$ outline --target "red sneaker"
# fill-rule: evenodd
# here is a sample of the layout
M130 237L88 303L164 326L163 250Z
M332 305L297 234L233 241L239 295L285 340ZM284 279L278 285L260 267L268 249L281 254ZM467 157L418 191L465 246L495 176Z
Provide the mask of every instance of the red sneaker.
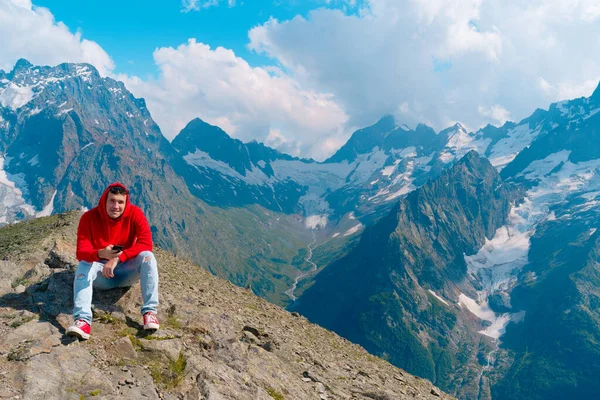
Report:
M159 328L159 322L155 313L151 312L148 312L143 315L143 325L144 330L158 330Z
M90 324L86 321L82 319L78 319L73 326L70 326L66 331L66 336L74 336L81 340L85 340L89 339L91 330Z

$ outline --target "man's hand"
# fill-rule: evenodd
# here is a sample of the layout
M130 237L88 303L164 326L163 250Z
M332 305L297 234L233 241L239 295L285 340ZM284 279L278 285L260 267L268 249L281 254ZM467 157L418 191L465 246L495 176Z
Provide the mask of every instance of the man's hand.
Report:
M118 263L118 258L113 258L104 264L102 271L102 275L106 278L113 278L114 276L114 270Z
M100 250L98 250L98 257L102 259L106 259L111 260L118 257L122 254L122 251L116 252L112 250L113 246L113 244L109 245L105 248Z

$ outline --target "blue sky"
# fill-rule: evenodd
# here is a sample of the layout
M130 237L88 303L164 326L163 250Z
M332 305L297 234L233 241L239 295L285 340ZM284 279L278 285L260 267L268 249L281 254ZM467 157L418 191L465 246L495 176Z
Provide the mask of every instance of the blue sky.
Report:
M230 7L226 2L198 10L185 12L181 2L174 0L152 0L148 1L132 0L79 1L65 0L38 0L33 4L50 9L57 21L62 21L73 31L79 30L84 38L95 41L110 54L116 65L116 72L139 76L156 75L157 71L152 56L154 50L161 47L176 46L193 38L214 48L221 46L231 50L254 66L276 64L275 60L247 49L249 31L254 27L268 21L271 17L281 20L289 20L296 16L306 16L309 11L320 7L343 8L351 12L355 8L350 8L344 3L334 3L316 0L296 1L292 0L270 1L253 0L239 1Z
M88 62L96 67L101 75L121 80L135 96L145 98L150 112L166 137L172 140L189 121L198 117L225 130L229 134L244 141L257 140L292 155L325 159L343 145L354 131L374 123L384 115L393 114L398 124L413 127L422 122L438 131L459 122L472 132L488 124L499 125L528 117L537 108L547 109L552 102L590 95L600 81L600 7L597 0L367 0L193 0L143 1L0 0L0 69L9 70L19 58L26 58L34 64L55 65L64 62Z

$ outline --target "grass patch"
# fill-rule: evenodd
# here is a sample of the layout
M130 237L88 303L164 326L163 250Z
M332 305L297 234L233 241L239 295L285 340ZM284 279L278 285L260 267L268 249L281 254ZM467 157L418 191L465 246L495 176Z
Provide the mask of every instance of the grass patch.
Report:
M168 316L166 321L166 325L171 328L176 329L181 329L182 327L182 325L178 318L174 315L170 316Z
M11 288L15 289L18 285L28 286L30 283L27 278L23 277L20 277L11 283Z
M128 335L133 346L136 350L144 350L144 347L142 343L138 337L134 335Z
M4 226L0 230L0 259L6 259L12 255L25 253L27 249L32 247L58 228L75 222L79 215L78 211L65 214L31 219L21 223Z
M119 324L121 320L119 320L110 314L106 313L103 313L95 318L95 322L96 321L107 324Z
M163 363L152 363L149 367L151 375L156 385L168 390L178 386L184 377L184 372L187 365L187 359L183 352L180 352L177 360L170 360L165 368Z
M32 316L28 316L17 320L12 322L10 325L11 328L16 328L35 319L37 317L33 315Z
M93 396L98 396L101 392L101 390L97 389L98 390L94 390L90 392L90 396L95 397Z
M137 334L137 330L134 328L126 326L127 327L125 327L117 332L117 334L119 337L130 336L134 336Z
M267 387L267 392L273 399L278 400L283 400L285 399L283 395L275 390L274 388L270 387L268 389Z
M147 340L152 340L159 341L176 339L178 337L174 335L157 336L153 335L150 335L143 338Z

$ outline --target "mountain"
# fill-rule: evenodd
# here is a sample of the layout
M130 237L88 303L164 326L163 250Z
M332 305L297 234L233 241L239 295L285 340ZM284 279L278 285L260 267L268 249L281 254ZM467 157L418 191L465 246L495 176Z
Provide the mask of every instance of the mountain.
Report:
M156 243L185 257L190 257L211 271L244 286L250 284L257 293L279 303L286 297L283 292L292 285L297 270L292 260L311 235L293 217L266 210L258 204L242 208L226 209L212 206L194 195L196 190L189 178L198 173L165 138L147 110L144 100L135 98L120 81L101 77L92 66L85 64L64 64L54 67L39 67L22 60L0 80L0 112L4 122L1 134L0 209L1 222L10 223L30 217L95 206L101 193L109 183L120 180L131 189L133 203L145 210Z
M505 290L509 295L511 311L525 313L521 324L508 324L502 346L514 360L497 379L493 397L500 399L516 398L549 399L594 397L600 388L595 377L600 365L600 355L596 345L600 335L600 311L598 304L600 283L598 272L598 220L600 193L600 106L600 92L597 88L592 96L553 104L548 111L538 113L547 129L543 130L529 146L518 154L502 171L505 180L527 186L526 202L519 211L524 218L514 226L529 234L531 238L525 250L526 259L518 270L518 280Z
M139 282L131 288L95 292L92 338L84 343L65 336L64 331L72 322L72 284L74 277L76 226L81 213L73 212L11 225L0 229L0 330L1 374L0 391L3 397L33 399L97 398L102 399L276 399L345 398L368 399L450 399L429 382L410 375L332 333L255 296L250 292L211 275L199 267L160 249L155 250L160 270L160 302L159 315L162 329L150 335L138 324L140 291Z
M500 174L505 186L511 188L506 219L489 225L499 229L486 231L484 240L477 241L468 248L454 247L456 271L465 272L470 289L461 275L450 275L439 265L447 265L445 241L459 245L469 237L469 232L456 231L447 239L437 237L431 246L424 233L433 225L452 222L428 210L413 225L394 230L397 223L389 215L376 225L379 235L368 229L362 234L359 246L346 256L324 268L294 307L309 317L362 344L372 352L392 358L397 352L406 351L414 355L412 364L401 358L403 365L419 375L429 377L441 387L461 398L537 399L594 397L598 390L595 377L600 356L594 348L600 335L597 301L598 281L597 215L600 210L600 135L600 92L597 88L592 96L552 104L548 110L537 110L529 117L517 123L509 122L501 127L488 126L476 132L468 132L458 124L437 134L447 138L444 148L433 155L429 165L441 162L451 166L459 156L474 150L485 156ZM406 310L412 299L423 298L422 289L413 284L407 289L399 284L410 280L398 273L380 272L381 265L399 263L416 249L425 251L411 257L418 266L433 259L428 268L422 267L408 275L430 291L430 304L459 304L462 308L452 329L442 322L449 319L442 314L432 318L421 311L425 307L413 306L410 314ZM462 332L466 348L479 348L478 361L463 369L469 358L459 351L459 357L438 357L436 351L456 353L456 340L434 342L438 336L422 326L430 320L443 327L438 332ZM399 231L415 232L416 244L399 240L398 248L386 245ZM400 202L397 220L414 214L402 206L418 189ZM446 198L456 198L456 194L443 194L435 203L447 204ZM393 290L393 295L378 296L372 286L383 292ZM491 337L482 345L475 336L482 334ZM359 301L348 293L358 293ZM440 366L448 373L446 380ZM329 305L326 310L317 303ZM470 318L476 325L465 323Z
M232 138L219 128L211 125L197 118L191 121L172 142L173 146L193 168L194 173L189 174L185 177L192 192L198 197L210 204L222 207L258 204L277 212L294 213L299 199L307 190L297 183L288 179L277 180L273 179L274 173L270 163L276 160L299 161L299 159L280 153L261 144L256 143L244 144L240 141Z
M370 352L383 356L392 363L433 381L440 386L455 392L461 397L478 386L476 371L469 363L477 363L477 353L486 346L475 332L483 326L471 323L469 313L443 299L458 298L460 293L475 294L476 290L467 274L467 266L462 255L474 254L504 223L508 215L512 193L503 183L499 175L489 162L471 151L456 164L438 177L407 195L386 217L364 231L358 244L348 255L328 266L316 276L314 285L305 291L298 302L292 308L316 323L329 328L352 341L362 344ZM458 382L459 378L470 382Z

